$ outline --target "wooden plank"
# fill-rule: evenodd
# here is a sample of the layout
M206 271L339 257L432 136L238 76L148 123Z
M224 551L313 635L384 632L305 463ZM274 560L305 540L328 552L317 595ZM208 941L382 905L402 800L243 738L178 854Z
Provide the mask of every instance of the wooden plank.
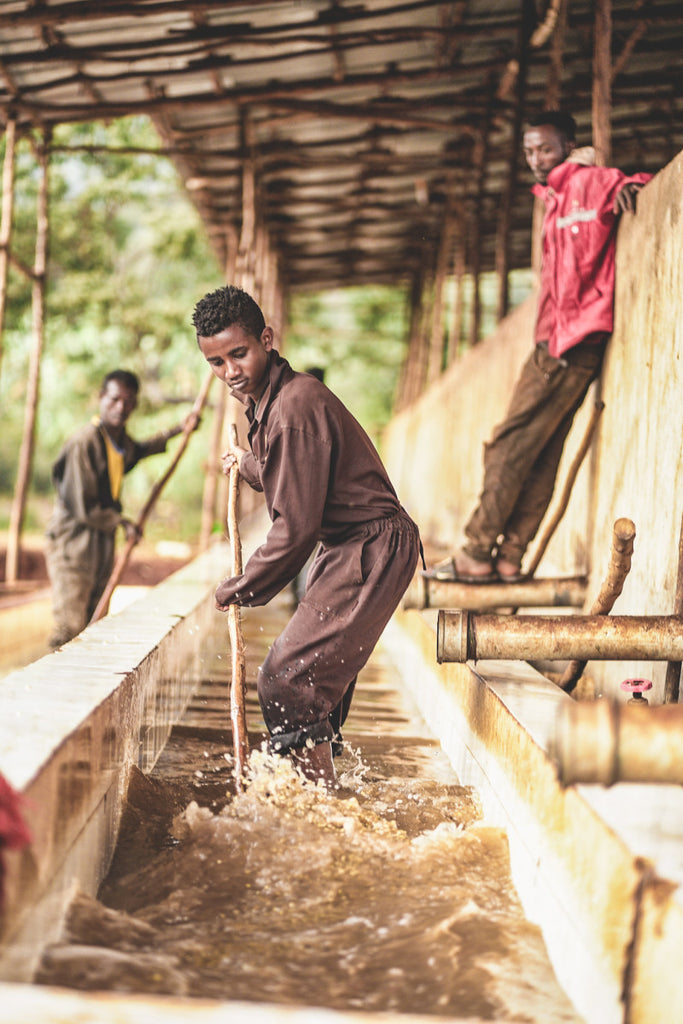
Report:
M592 112L593 130L593 144L596 155L596 165L607 166L611 163L611 81L612 77L611 54L612 20L612 0L596 0L595 12Z

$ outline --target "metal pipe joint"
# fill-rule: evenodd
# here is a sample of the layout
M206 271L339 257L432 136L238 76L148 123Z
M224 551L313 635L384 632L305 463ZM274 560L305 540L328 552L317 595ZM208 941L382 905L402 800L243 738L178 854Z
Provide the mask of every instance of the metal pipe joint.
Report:
M420 610L431 608L491 610L501 608L583 607L586 593L586 580L584 576L549 578L530 578L514 583L500 581L476 584L434 579L419 572L410 583L402 602L402 608Z
M562 660L573 659L620 661L683 661L683 618L678 616L536 615L525 616L476 614L470 611L441 611L438 616L437 631L437 662L465 663L470 660Z

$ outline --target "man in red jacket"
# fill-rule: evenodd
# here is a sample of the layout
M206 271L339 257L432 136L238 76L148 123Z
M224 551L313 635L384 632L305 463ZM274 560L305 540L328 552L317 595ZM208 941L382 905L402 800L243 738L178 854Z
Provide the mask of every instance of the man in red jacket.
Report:
M480 583L520 579L523 554L536 533L550 501L563 447L574 417L601 366L605 346L613 327L616 229L621 212L635 213L636 193L652 176L644 173L629 177L617 169L592 166L593 149L575 150L575 123L571 115L547 110L530 121L524 135L524 154L536 181L532 191L544 199L546 210L543 226L543 252L535 350L522 368L505 418L485 447L483 492L465 528L466 543L457 554L434 568L429 574L440 579Z

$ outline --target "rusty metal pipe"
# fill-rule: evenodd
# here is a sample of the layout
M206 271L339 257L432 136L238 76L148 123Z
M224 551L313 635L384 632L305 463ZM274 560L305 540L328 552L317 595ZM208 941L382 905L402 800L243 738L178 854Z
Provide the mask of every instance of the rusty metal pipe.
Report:
M575 658L590 660L683 661L683 618L678 616L563 616L533 615L527 616L481 615L466 611L442 611L438 615L437 636L437 662L442 663L484 659L539 660L563 660Z
M636 531L635 524L627 518L620 518L614 524L610 557L607 574L596 599L588 610L590 615L601 615L610 613L623 588L627 576L630 570ZM574 659L566 668L558 684L566 692L572 692L586 667L586 660Z
M591 702L569 701L559 709L549 753L556 760L559 779L564 786L579 783L596 783L608 786L620 781L683 784L683 762L680 739L683 729L683 705L639 706L632 704L619 704L604 700Z
M403 597L402 608L407 609L448 608L485 610L506 607L583 607L586 593L587 580L584 576L549 578L532 578L516 583L502 583L470 584L430 579L419 573L414 578Z

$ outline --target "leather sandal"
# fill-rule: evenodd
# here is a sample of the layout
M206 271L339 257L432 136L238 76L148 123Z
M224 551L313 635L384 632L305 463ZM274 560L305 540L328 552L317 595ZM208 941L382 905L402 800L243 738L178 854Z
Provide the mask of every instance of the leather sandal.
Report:
M488 572L481 574L470 574L458 570L455 556L439 563L429 570L422 571L421 575L426 578L435 580L471 584L487 584L499 582L499 577L492 567Z

